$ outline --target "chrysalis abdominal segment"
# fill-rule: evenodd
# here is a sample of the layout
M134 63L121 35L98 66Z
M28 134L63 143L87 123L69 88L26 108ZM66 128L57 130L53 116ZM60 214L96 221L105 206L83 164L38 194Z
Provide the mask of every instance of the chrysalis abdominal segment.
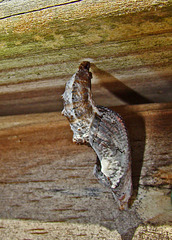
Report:
M92 74L89 70L90 66L90 62L82 62L79 67L79 69L66 84L65 91L63 95L64 107L62 113L69 120L71 128L73 132L73 141L77 143L83 143L88 144L93 148L97 155L97 161L94 169L94 173L100 183L111 188L114 197L117 202L120 209L126 209L132 192L131 169L130 150L127 133L123 120L117 113L105 107L100 106L96 106L93 100L91 90L91 82Z

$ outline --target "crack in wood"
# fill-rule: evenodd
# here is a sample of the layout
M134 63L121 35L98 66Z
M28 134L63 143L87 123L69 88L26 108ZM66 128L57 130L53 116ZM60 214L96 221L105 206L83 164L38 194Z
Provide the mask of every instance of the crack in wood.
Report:
M48 6L37 9L35 9L23 12L13 14L2 17L0 17L0 21L1 20L9 18L16 16L24 15L25 14L37 12L52 8L60 7L65 5L74 4L82 1L84 0L75 0L73 1L67 2L59 4L51 5L53 6ZM0 4L4 1L5 0L2 0L1 2L0 0Z

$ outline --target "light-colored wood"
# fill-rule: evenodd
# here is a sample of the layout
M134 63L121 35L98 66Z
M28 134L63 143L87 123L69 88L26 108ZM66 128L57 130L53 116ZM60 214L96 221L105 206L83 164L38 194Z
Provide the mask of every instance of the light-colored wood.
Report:
M99 1L91 0L84 1L80 0L57 0L59 1L51 0L43 0L45 1L38 0L34 0L31 2L28 0L23 1L23 0L16 1L14 0L0 0L0 19L5 19L14 16L25 15L31 13L44 11L43 13L47 18L51 18L48 13L51 13L54 17L55 13L58 18L67 20L72 19L87 17L91 15L98 16L105 14L115 13L118 14L125 14L133 12L139 12L152 7L161 7L171 2L168 0L147 0L137 1L129 0L115 1L111 0L107 2L106 0L97 0ZM43 16L38 15L42 18Z
M75 223L83 223L98 224L112 229L116 229L122 235L134 230L143 221L161 224L165 224L169 223L171 218L170 187L172 180L170 167L171 161L171 152L170 147L172 138L171 131L172 104L149 104L149 105L121 107L114 107L124 118L128 128L132 151L133 178L134 192L132 199L132 206L129 211L119 212L110 191L99 184L93 174L93 169L96 159L96 155L90 147L72 143L72 133L66 120L58 113L31 114L25 115L1 117L0 136L0 150L1 154L0 163L0 189L1 193L0 198L1 205L0 206L1 218L14 218Z
M38 240L42 239L47 240L53 240L57 239L64 240L71 239L78 240L82 239L83 240L95 240L99 239L118 240L122 240L118 232L114 230L110 230L102 226L90 224L81 224L63 223L57 222L59 223L53 223L37 221L15 220L0 220L0 234L1 238L6 240L17 239L31 239ZM170 240L172 237L172 230L169 225L159 226L154 226L149 225L145 226L139 226L136 230L132 240L145 240L149 239L154 240Z
M136 104L159 102L167 102L171 101L171 58L171 48L172 44L171 37L171 6L170 1L79 1L75 1L70 4L65 4L70 1L60 1L57 2L64 5L49 7L47 6L53 6L53 1L34 1L29 5L22 1L7 1L0 2L0 7L2 16L0 22L0 115L6 115L28 113L59 111L62 109L61 95L64 89L64 85L77 69L80 62L84 59L89 59L92 63L94 91L94 97L97 104L101 104L107 106L113 105ZM10 18L5 17L11 14ZM32 11L35 9L39 11Z
M171 143L172 139L171 122L172 113L171 94L172 90L171 77L172 44L171 37L172 29L171 0L162 1L158 0L137 0L109 1L103 0L71 1L65 0L27 1L1 0L0 5L0 181L0 239L6 240L11 239L108 239L124 240L135 239L172 239L170 187L172 183L171 166ZM92 149L87 146L72 144L72 133L65 118L61 116L62 104L61 96L66 82L73 74L82 60L89 60L91 64L91 70L93 74L92 87L93 94L96 104L110 107L120 113L126 122L131 143L132 153L133 186L134 190L131 202L131 209L120 213L110 191L99 184L93 174L93 168L96 160L96 156Z
M171 83L171 72L157 73L147 73L144 75L136 75L121 79L116 77L116 74L111 74L107 71L104 71L102 65L102 69L96 67L92 63L93 81L92 90L94 99L97 104L106 106L108 107L114 105L138 104L160 102L167 102L171 101L172 84ZM0 115L5 115L29 113L36 113L56 111L61 111L63 107L62 99L61 96L64 91L64 85L69 80L72 75L70 75L58 79L38 80L33 82L21 83L0 86ZM78 64L73 69L77 68Z

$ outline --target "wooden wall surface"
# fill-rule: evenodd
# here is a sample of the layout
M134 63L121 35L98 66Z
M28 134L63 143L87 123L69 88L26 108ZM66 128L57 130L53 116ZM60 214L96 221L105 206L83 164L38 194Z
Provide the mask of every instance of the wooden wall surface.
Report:
M36 6L29 6L33 9L30 13L26 8L30 5L20 4L21 8L20 12L17 7L12 5L13 1L3 1L0 5L2 15L0 23L0 58L1 62L0 69L0 115L6 115L28 113L59 111L62 109L61 95L64 90L65 83L76 70L80 62L84 59L88 59L95 64L92 69L93 72L94 96L96 102L107 106L111 105L151 103L158 102L167 102L171 101L171 49L171 5L167 4L163 8L158 5L153 5L152 1L120 1L115 4L114 1L94 1L77 1L74 3L52 8L48 8L35 12ZM149 4L149 11L138 11L144 6L148 8ZM2 8L7 10L3 13ZM13 17L8 17L10 13Z
M171 167L172 121L172 83L171 79L172 65L172 30L171 1L136 1L130 0L118 1L92 0L74 1L61 0L33 1L26 1L2 0L0 4L0 193L0 238L4 240L13 239L137 239L172 239L171 221L172 213L170 196L172 180ZM78 68L79 63L84 60L89 60L91 64L91 70L93 74L92 89L95 102L99 105L107 106L121 114L125 121L128 128L132 151L132 163L134 192L132 197L131 208L123 213L119 211L110 192L99 184L93 174L93 168L96 160L96 156L92 149L86 146L73 144L71 131L67 120L61 116L62 104L61 96L66 82Z

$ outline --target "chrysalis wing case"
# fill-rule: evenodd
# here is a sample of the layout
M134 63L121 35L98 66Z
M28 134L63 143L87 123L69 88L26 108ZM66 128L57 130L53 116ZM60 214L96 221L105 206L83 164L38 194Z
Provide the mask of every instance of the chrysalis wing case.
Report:
M73 141L77 143L84 143L88 144L93 148L97 155L97 161L94 170L94 175L98 178L99 182L111 188L113 195L119 206L120 210L128 208L128 202L132 192L130 149L127 133L123 120L117 113L105 107L100 106L96 106L93 100L91 90L91 81L92 75L89 71L90 63L85 61L80 64L79 69L66 84L65 91L63 95L64 107L62 113L69 120L71 128L73 132Z

